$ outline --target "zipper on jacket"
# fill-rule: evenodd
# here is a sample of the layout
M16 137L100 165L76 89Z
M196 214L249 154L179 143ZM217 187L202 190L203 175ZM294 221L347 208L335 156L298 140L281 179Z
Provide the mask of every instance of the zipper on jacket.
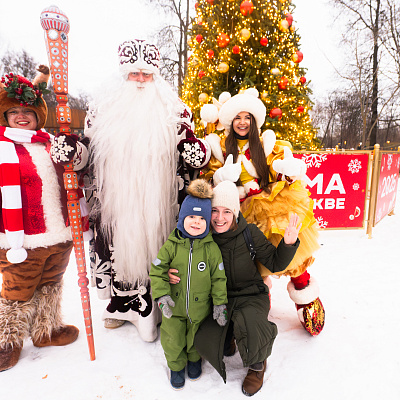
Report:
M190 323L192 323L191 319L189 315L189 306L190 286L191 272L192 260L193 240L190 240L190 248L189 253L188 270L187 278L186 299L186 312L189 319Z

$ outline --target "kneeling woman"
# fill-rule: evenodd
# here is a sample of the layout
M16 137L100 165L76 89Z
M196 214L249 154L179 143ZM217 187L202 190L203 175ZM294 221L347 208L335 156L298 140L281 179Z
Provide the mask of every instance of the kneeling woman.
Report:
M267 320L270 307L269 290L265 284L252 258L248 246L253 247L256 253L255 258L273 272L283 271L291 261L299 245L298 234L300 228L298 216L294 214L291 218L282 240L276 248L268 241L260 230L253 224L248 224L240 211L239 195L236 185L229 181L224 181L214 188L214 196L212 200L212 210L211 225L214 231L213 238L221 250L227 279L228 305L228 324L224 327L220 327L210 315L204 322L195 336L195 346L201 356L210 362L226 382L226 374L223 356L233 355L235 351L235 340L244 366L250 368L243 383L242 392L250 397L261 389L266 365L266 359L271 353L274 340L277 334L277 325ZM245 234L250 234L252 241L245 239ZM175 280L170 273L171 283Z

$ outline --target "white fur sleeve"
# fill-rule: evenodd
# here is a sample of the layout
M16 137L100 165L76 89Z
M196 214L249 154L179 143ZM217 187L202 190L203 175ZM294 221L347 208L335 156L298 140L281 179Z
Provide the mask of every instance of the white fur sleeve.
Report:
M274 132L274 131L269 129L269 130L264 131L262 135L263 145L266 158L267 157L271 154L276 142L276 136Z

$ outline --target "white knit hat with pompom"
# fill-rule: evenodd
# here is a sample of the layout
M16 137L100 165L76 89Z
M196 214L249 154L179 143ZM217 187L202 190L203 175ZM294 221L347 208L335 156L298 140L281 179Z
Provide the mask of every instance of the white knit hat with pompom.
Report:
M224 207L230 209L234 214L236 218L238 218L240 207L239 193L236 184L228 180L225 180L218 184L213 190L213 197L211 201L212 207Z

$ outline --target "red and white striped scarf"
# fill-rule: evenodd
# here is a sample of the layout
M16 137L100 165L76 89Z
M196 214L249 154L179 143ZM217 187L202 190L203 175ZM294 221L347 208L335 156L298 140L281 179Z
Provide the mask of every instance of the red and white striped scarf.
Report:
M24 261L27 255L25 249L23 249L24 235L24 229L22 207L19 158L18 158L14 143L46 143L50 138L49 134L43 130L36 131L5 127L0 127L0 185L2 197L2 214L6 237L11 248L7 253L7 258L10 263L18 263Z

